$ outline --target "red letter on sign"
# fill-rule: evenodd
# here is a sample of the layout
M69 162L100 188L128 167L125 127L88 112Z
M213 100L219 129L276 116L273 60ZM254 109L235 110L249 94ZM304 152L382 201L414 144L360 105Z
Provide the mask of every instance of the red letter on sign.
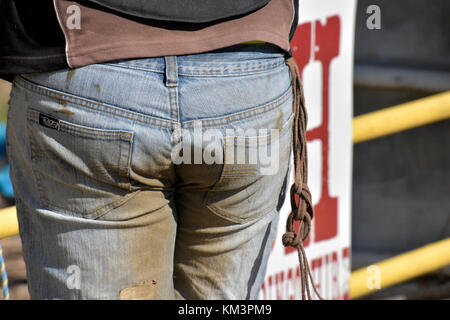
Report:
M314 220L315 232L315 242L317 242L335 237L337 235L338 215L338 202L336 197L331 197L329 193L329 129L329 90L330 68L331 61L339 55L340 33L340 18L336 15L329 18L324 26L320 22L316 21L315 26L316 44L315 51L315 60L320 61L322 65L322 122L320 126L308 132L307 137L309 141L319 139L322 141L322 182L321 197L317 205L315 205L315 216Z
M298 26L294 36L292 40L291 44L293 55L298 66L300 76L302 76L303 70L305 66L309 63L311 56L311 22L305 23Z

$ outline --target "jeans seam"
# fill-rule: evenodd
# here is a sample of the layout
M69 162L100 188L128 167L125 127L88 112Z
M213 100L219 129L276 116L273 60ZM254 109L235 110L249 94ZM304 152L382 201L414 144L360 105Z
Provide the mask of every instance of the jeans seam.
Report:
M119 140L127 142L132 142L133 132L130 131L109 129L83 128L83 126L68 122L63 120L59 120L60 126L61 131L71 135L80 136L91 138L113 140ZM38 117L39 111L29 108L27 111L27 119L36 123L39 123Z
M62 91L56 89L44 87L33 83L22 77L18 77L14 84L30 91L47 97L53 99L58 100L57 96L62 96L68 99L69 102L75 105L91 110L103 112L115 116L140 122L146 124L150 124L164 128L173 128L178 123L175 121L166 119L162 119L139 113L125 110L118 106L115 106L104 103L99 103L91 99L77 96L72 94L68 94Z
M200 76L204 77L213 76L239 76L257 74L266 72L274 70L279 67L285 65L284 58L280 58L280 61L263 63L248 64L247 66L243 67L224 67L204 66L206 67L198 66L181 66L179 69L179 74L185 76L193 76L191 77Z
M274 201L269 202L269 204L263 209L259 211L256 215L245 218L242 218L230 215L227 211L216 207L214 204L209 203L205 203L206 206L213 212L217 215L229 221L237 223L242 224L247 222L256 220L264 216L270 212L276 207L277 199L272 200Z
M184 128L189 128L194 125L195 122L201 121L203 127L214 127L218 125L224 124L228 124L232 122L241 120L247 118L252 115L252 116L262 114L266 112L270 111L278 107L292 97L292 86L289 87L281 96L270 102L261 105L256 107L249 108L249 109L233 113L228 115L211 118L191 120L183 122L182 124Z
M284 58L275 58L280 61L259 63L247 63L242 66L232 67L234 66L227 67L205 66L178 66L178 74L184 76L235 76L257 74L273 70L280 66L284 66L285 62ZM163 68L159 69L153 66L149 67L141 66L134 64L105 63L104 65L112 66L127 69L132 69L142 71L156 72L164 74L165 73Z
M162 74L164 74L164 73L163 69L160 69L149 67L150 68L140 67L136 65L132 65L130 64L126 65L111 63L106 63L103 65L106 65L121 68L125 69L129 69L143 71L150 72L154 72Z
M72 217L93 220L97 219L106 214L110 211L118 207L127 202L133 198L142 191L137 189L136 191L129 193L122 197L106 204L89 213L85 213L67 210L67 209L51 203L46 198L46 202L41 204L49 209L54 209L63 211L65 215Z

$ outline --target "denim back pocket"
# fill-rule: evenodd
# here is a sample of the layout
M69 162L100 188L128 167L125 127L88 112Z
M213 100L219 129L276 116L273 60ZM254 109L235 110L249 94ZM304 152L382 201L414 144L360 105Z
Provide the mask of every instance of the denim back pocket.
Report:
M269 130L265 133L252 136L226 136L222 140L224 155L224 164L219 180L207 193L205 199L205 205L218 216L235 223L245 223L259 218L271 212L277 207L280 192L289 167L292 134L292 115L280 129Z
M133 137L133 131L99 129L83 126L58 119L31 109L27 109L27 127L30 145L31 160L42 206L68 215L92 219L97 218L125 202L130 189L129 171Z

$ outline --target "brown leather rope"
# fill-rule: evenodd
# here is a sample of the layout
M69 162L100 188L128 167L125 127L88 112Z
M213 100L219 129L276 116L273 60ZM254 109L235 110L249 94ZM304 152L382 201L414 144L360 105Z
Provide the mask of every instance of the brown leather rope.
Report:
M298 66L292 57L285 60L291 72L293 92L293 110L294 114L293 137L294 166L295 170L294 182L290 189L291 211L287 219L286 227L286 231L282 237L283 246L290 246L297 249L298 253L301 282L302 299L312 300L309 282L311 280L311 285L315 293L319 299L323 300L314 283L312 275L302 242L308 237L311 226L311 221L314 215L311 194L307 185L307 170L308 166L307 159L306 133L307 123L307 114L305 104L302 84L299 73ZM294 224L295 221L300 221L299 230L295 233ZM295 197L298 196L298 205Z

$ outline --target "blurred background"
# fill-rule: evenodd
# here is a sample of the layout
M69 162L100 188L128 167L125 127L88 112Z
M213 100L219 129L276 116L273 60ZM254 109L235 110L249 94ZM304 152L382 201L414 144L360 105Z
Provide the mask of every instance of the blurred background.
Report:
M353 164L352 240L351 262L354 270L436 241L450 237L450 119L438 122L355 145ZM450 0L413 0L403 1L381 0L358 0L355 41L354 90L354 115L356 116L450 90ZM363 298L368 299L450 299L450 268L448 267L427 275L384 289ZM20 239L16 236L1 241L5 257L12 299L28 299L25 267L21 253ZM366 26L367 15L366 10L369 5L378 5L381 10L381 30L369 30ZM10 84L0 80L0 122L5 125ZM1 207L13 205L7 178L3 178L0 171ZM7 164L4 153L0 153L0 169L5 168Z
M442 121L354 145L352 216L352 268L358 268L445 238L450 237L450 120ZM355 43L354 88L354 116L385 108L442 92L450 89L450 0L423 1L419 0L398 1L386 0L358 0ZM450 297L450 268L428 276L380 291L372 298L392 297L427 298ZM381 8L381 30L366 29L366 8L374 3Z

